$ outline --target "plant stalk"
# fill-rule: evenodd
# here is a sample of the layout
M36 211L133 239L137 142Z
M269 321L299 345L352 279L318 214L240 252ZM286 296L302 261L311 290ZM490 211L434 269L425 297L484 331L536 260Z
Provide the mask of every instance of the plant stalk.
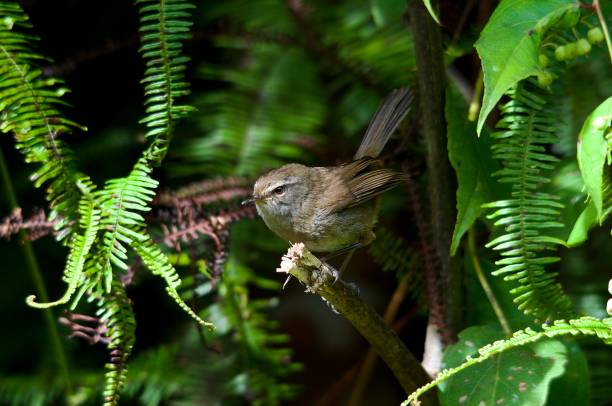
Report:
M603 30L610 58L612 64L612 42L603 13L599 0L593 0L592 5L598 17L602 30Z
M503 329L506 336L510 337L512 334L512 330L508 321L503 311L496 298L494 293L485 276L479 262L476 251L474 230L473 227L468 230L468 249L470 257L472 261L473 267L481 285Z
M73 394L73 390L68 365L67 359L52 311L49 309L42 309L45 321L50 337L52 350L56 361L59 367L59 372L65 384L65 392L67 397ZM30 274L37 296L45 303L49 301L49 298L31 242L25 238L25 234L22 230L19 234L20 239L23 243L19 244L26 262L26 266ZM2 179L5 193L10 209L12 210L18 207L18 203L11 179L2 149L0 147L0 172Z
M421 119L420 128L427 147L427 158L430 214L433 236L433 244L440 261L440 273L441 277L440 294L444 299L444 318L446 322L444 328L449 331L443 332L442 336L450 336L454 341L463 324L463 279L461 270L451 258L450 247L456 215L455 204L455 178L448 159L445 112L445 77L442 42L440 28L430 16L424 6L422 0L409 0L410 24L412 30L416 60L418 89Z

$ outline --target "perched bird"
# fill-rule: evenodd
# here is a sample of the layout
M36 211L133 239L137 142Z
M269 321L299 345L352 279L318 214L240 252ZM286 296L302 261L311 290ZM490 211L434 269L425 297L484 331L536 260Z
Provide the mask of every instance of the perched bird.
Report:
M255 183L252 198L243 203L254 202L258 213L270 230L289 242L302 242L311 252L330 253L326 259L345 252L349 253L341 268L340 273L348 262L354 249L371 243L376 237L372 230L377 220L380 200L380 194L392 188L405 179L403 173L382 167L382 162L377 158L391 136L408 112L412 101L412 93L407 87L393 91L380 106L373 117L352 162L330 167L310 167L299 164L288 164L262 175Z

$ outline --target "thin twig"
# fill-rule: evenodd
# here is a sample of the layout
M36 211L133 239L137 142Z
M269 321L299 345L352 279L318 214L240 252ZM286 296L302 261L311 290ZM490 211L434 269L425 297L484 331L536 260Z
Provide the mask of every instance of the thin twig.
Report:
M477 255L475 243L475 235L473 227L468 230L468 249L470 257L472 261L473 267L481 285L498 319L503 329L506 336L512 336L512 330L508 321L503 311L496 298L494 293L485 276L480 265Z
M468 0L468 2L463 8L463 10L452 37L452 41L453 43L457 42L461 35L463 31L465 24L470 13L476 2L476 0Z
M66 386L65 389L66 396L70 396L73 392L67 359L52 311L49 309L43 309L45 321L51 340L52 351L59 368L59 371ZM37 296L44 302L48 302L49 298L31 242L26 239L23 230L20 234L23 243L19 244L26 261L26 265L32 279ZM18 206L18 202L13 187L9 171L7 167L2 149L0 147L0 172L2 177L5 190L5 195L12 210Z
M601 27L603 31L607 46L611 62L612 64L612 41L610 37L605 19L600 5L599 0L593 0L592 6L596 13L598 17Z

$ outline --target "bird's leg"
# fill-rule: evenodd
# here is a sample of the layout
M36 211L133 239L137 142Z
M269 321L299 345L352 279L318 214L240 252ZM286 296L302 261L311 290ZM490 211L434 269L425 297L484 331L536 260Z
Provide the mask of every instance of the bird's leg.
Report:
M364 246L363 242L357 242L333 252L325 256L320 260L327 264L329 259L334 258L340 255L347 253L347 254L343 261L339 270L335 270L332 276L334 277L334 284L338 281L346 268L355 250Z
M330 259L334 258L345 253L350 253L351 256L353 251L356 249L364 247L364 245L361 241L356 243L352 244L328 254L321 259L322 261L326 262Z
M357 248L353 248L349 250L341 265L337 275L335 283L342 275L354 253L356 249Z

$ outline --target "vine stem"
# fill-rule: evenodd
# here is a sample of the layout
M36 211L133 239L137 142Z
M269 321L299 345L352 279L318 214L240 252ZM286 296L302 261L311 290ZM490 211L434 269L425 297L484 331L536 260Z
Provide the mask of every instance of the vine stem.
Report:
M611 63L612 63L612 42L603 13L600 5L599 0L593 0L592 6L597 14L601 27L604 33L605 38L609 54Z
M485 276L479 262L477 255L475 243L475 233L473 227L468 230L468 249L469 255L472 261L473 267L481 285L498 319L503 329L506 336L512 336L512 330L508 321L500 305L496 298L494 293Z
M67 396L72 395L73 391L67 360L60 336L54 318L52 311L49 309L42 309L50 337L52 349L62 377L66 386L65 392ZM49 299L35 254L31 242L26 239L22 230L20 236L23 242L20 247L36 291L41 300L46 303ZM11 210L18 207L18 203L11 179L2 149L0 147L0 172L3 182L5 193L7 199Z

